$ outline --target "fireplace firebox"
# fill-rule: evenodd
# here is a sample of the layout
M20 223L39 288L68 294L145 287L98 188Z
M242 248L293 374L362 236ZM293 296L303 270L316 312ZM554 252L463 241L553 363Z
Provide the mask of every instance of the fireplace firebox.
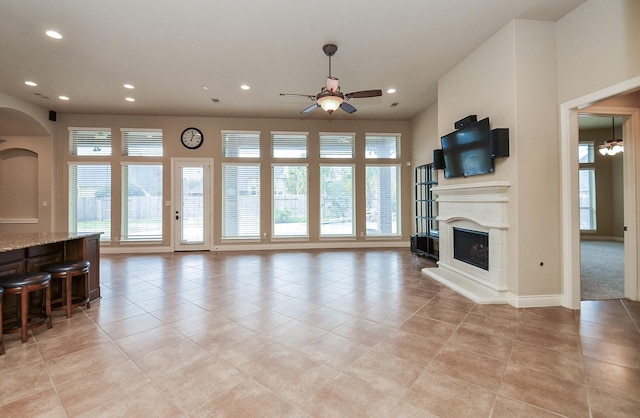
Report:
M453 227L453 248L454 258L465 263L469 264L487 271L489 271L489 234L485 232Z

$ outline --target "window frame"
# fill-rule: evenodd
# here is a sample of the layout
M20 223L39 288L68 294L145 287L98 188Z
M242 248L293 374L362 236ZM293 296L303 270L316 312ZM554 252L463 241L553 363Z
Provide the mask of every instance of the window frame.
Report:
M222 187L221 196L222 196L221 209L221 216L222 240L253 240L261 238L261 217L262 195L261 191L262 183L262 167L260 163L241 163L223 162L221 165ZM257 191L258 200L257 217L257 231L255 235L227 235L226 224L227 204L226 181L226 167L256 167L258 172L257 182L258 180ZM236 210L236 216L240 216L239 215Z
M334 132L319 132L319 158L322 160L335 159L340 160L351 159L351 160L355 158L355 142L356 136L355 132L346 133ZM330 137L348 137L350 141L351 154L349 155L340 153L328 156L323 156L323 149L337 142L335 139L332 143L324 143Z
M120 231L120 242L162 242L164 239L164 207L163 203L164 193L164 165L160 162L144 162L122 161L120 164L121 207L120 220L121 218ZM132 238L129 229L130 224L129 213L129 174L125 175L125 169L131 166L155 166L160 168L160 193L158 201L160 216L160 235L144 235L138 238ZM125 180L127 184L125 186Z
M113 154L113 134L111 128L80 127L68 127L69 137L69 144L68 155L78 158L84 158L111 157ZM108 133L108 137L103 141L97 141L92 144L88 144L86 148L94 147L93 151L99 153L95 154L83 153L78 153L79 146L78 145L78 138L75 133L82 131L87 132L93 132L96 134L103 132ZM108 146L109 152L101 152L100 145L104 147Z
M365 236L368 238L398 238L402 236L402 186L402 167L400 163L394 164L374 163L372 164L365 164L365 225L368 223L371 215L367 214L370 209L368 204L369 198L369 185L367 184L369 180L367 172L369 168L377 167L378 168L395 168L395 173L396 177L395 182L395 193L396 191L395 201L390 204L395 206L395 223L391 224L393 229L394 224L397 232L373 234L368 233L370 229L366 226L365 229ZM394 212L392 212L388 215L392 216Z
M262 152L262 135L261 131L241 130L221 130L221 154L223 159L257 159L261 158ZM255 136L253 143L248 140L246 149L251 150L257 150L257 155L228 155L228 144L230 140L228 137L232 135L245 136L250 137ZM242 149L239 145L240 141L236 140L237 150Z
M101 242L110 242L112 238L113 220L113 196L112 192L113 178L112 164L108 162L68 161L67 166L67 188L68 186L67 197L68 201L67 208L67 230L73 234L88 232L102 232L100 239ZM88 230L78 229L78 181L77 168L82 166L85 167L101 167L107 170L109 178L104 185L100 186L102 188L108 186L109 196L107 200L109 206L107 227L104 231ZM75 167L75 172L72 176L71 171ZM74 179L76 180L73 185L71 184Z
M370 132L365 134L365 160L399 160L401 157L401 133L374 133ZM395 156L391 157L387 156L381 157L371 154L368 150L370 146L370 142L368 142L374 138L380 138L382 137L395 138Z
M120 128L121 142L121 156L124 157L159 158L164 157L164 135L162 129L154 128ZM144 141L129 141L127 137L129 133L138 133L155 134L159 133L159 141L155 142L156 149L160 149L160 153L147 154L143 153L136 153L132 154L128 151L132 148L130 144L139 144Z
M289 240L294 239L309 239L309 163L293 163L272 163L271 168L271 237L277 239L285 239ZM305 192L305 232L300 234L276 234L276 222L277 216L275 204L276 198L276 180L275 171L276 167L304 167L306 171Z
M356 201L355 197L356 181L356 164L319 164L319 170L320 173L319 178L319 190L320 194L318 199L319 203L319 238L344 237L356 237ZM324 181L322 172L324 168L351 168L351 191L350 195L351 217L351 232L346 234L342 233L322 233L324 220L323 216L323 205L324 201L323 196L323 188L328 183Z
M309 132L281 131L271 131L271 157L276 160L280 159L285 160L306 160L309 156ZM290 137L289 139L291 143L295 143L294 139L300 140L304 136L304 155L300 156L296 156L276 155L279 151L283 151L279 148L280 142L285 143L285 137Z

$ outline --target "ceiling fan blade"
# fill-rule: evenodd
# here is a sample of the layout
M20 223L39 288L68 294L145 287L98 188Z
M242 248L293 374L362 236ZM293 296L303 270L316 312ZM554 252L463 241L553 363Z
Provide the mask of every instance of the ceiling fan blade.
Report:
M281 96L290 96L305 97L309 98L311 100L315 100L317 96L305 94L300 94L282 93L278 94Z
M382 96L382 91L380 90L364 90L366 91L361 91L349 93L345 95L346 100L347 99L352 98L366 98L373 97Z
M340 106L341 109L350 114L354 113L358 110L355 107L350 104L346 102L343 102Z
M300 112L301 114L305 114L310 112L314 110L319 106L317 105L319 104L315 103L312 105Z

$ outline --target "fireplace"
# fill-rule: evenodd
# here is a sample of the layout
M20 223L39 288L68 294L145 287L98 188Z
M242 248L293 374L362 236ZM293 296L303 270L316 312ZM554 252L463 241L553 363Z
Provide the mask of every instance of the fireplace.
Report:
M489 271L489 234L485 232L477 231L453 227L453 242L454 258L458 260L487 271Z
M437 196L439 214L437 218L440 226L440 256L437 268L426 268L422 270L426 275L479 303L508 303L507 279L508 275L509 232L508 213L509 202L508 193L510 183L503 181L491 181L435 186L432 190Z

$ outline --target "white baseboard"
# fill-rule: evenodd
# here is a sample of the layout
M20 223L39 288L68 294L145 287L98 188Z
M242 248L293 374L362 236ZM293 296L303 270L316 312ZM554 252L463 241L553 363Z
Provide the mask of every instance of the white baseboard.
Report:
M400 241L371 240L363 242L336 241L328 242L317 242L313 243L305 242L290 242L270 243L258 244L254 243L216 245L209 251L256 251L279 250L301 250L301 251L313 249L356 249L379 248L406 248L408 253L410 250L410 243L404 240ZM129 254L162 253L173 252L172 246L110 246L102 245L100 251L105 254Z
M562 294L548 295L538 295L518 296L511 293L507 293L507 300L509 304L517 308L543 307L558 306L562 306Z

